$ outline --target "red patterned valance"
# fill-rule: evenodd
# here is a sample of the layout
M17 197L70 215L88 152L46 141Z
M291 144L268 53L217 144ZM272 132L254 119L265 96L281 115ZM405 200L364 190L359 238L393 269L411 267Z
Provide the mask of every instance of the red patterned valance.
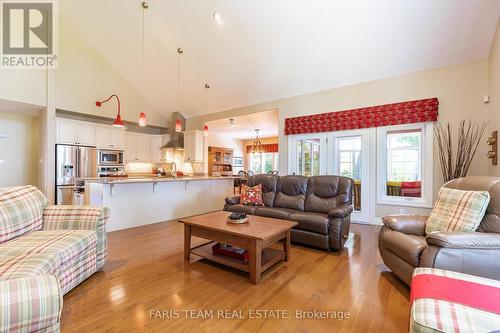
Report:
M437 97L428 99L404 102L364 108L342 111L290 118L285 119L285 135L325 132L376 127L415 123L422 122L437 121L438 115L438 107L439 103Z
M262 145L264 152L269 153L275 153L279 152L279 148L277 143L273 144L262 144ZM246 148L247 153L250 153L251 151L252 145L247 145Z

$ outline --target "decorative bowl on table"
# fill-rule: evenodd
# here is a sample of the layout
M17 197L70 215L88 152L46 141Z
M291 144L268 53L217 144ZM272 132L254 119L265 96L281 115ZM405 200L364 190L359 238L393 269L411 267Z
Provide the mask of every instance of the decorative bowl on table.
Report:
M246 213L239 213L235 212L230 215L229 215L227 219L227 223L234 224L241 224L248 223L249 220Z

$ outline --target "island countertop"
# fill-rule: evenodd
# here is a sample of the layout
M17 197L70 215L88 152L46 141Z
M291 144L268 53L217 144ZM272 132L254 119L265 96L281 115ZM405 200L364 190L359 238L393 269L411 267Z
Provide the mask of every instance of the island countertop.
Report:
M218 180L226 180L237 179L242 178L237 176L222 176L218 177L214 176L192 176L170 177L160 177L152 176L148 177L114 177L92 178L86 178L82 180L90 183L111 184L118 184L141 183L171 182L191 181Z

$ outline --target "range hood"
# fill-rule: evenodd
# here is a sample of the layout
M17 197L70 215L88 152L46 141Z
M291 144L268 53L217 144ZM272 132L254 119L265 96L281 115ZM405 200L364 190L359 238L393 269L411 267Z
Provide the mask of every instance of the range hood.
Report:
M169 129L170 139L165 145L160 148L163 150L184 150L184 136L183 132L185 129L185 118L178 112L173 112L172 115L172 120ZM179 133L175 131L175 123L177 120L181 120L181 125L182 131Z

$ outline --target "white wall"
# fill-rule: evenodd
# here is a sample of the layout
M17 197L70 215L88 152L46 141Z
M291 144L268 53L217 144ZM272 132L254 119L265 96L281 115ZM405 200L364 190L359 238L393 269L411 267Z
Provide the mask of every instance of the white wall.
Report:
M439 112L439 120L445 122L450 121L455 127L460 120L470 118L479 122L488 120L488 106L482 102L483 96L489 93L489 63L488 59L476 61L419 72L320 92L278 100L256 105L225 111L207 116L188 119L188 128L198 128L207 121L278 108L280 115L279 125L280 174L286 174L288 169L288 145L287 138L284 134L284 120L291 117L343 110L432 97L438 97L440 103ZM469 175L488 175L488 162L486 157L487 147L483 142L479 147L476 157L471 167ZM437 147L435 147L434 170L434 192L436 193L443 183L437 154ZM376 205L376 217L401 213L398 206ZM428 213L429 209L405 208L407 213Z
M489 115L490 121L488 134L495 130L500 130L500 20L499 20L490 56L490 91L491 101L489 107ZM500 165L494 166L489 162L489 175L500 177Z
M0 135L6 135L8 138L0 138L0 187L23 185L32 185L39 186L39 162L40 147L39 143L40 139L39 122L38 117L25 115L19 112L13 113L8 113L0 112Z

